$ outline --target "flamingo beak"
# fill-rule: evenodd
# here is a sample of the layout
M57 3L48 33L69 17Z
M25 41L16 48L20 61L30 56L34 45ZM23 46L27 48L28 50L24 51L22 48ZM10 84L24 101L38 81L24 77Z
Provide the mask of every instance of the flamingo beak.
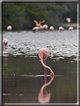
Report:
M49 52L49 57L51 54L51 52Z

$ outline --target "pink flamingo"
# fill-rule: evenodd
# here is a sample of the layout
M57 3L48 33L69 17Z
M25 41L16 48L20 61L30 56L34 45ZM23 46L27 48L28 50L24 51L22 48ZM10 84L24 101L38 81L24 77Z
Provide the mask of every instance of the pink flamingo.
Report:
M12 26L8 25L10 26L7 26L7 30L12 30Z
M49 102L51 97L51 93L48 93L46 89L46 87L50 85L50 84L53 80L54 77L52 76L49 82L46 83L42 86L38 95L38 101L41 103L48 103Z
M39 23L35 20L33 20L36 24L37 27L40 27L41 24L45 22L45 20L41 21L39 21Z
M8 43L8 42L7 38L4 38L3 43L3 47L6 47Z
M36 26L37 27L35 27L31 30L35 30L36 31L40 29L40 28Z
M73 27L69 27L68 30L72 31L73 29Z
M49 69L51 73L50 76L54 76L54 74L52 70L49 66L45 65L44 60L46 60L49 55L50 57L51 53L47 48L42 48L38 51L38 55L42 64L45 68Z
M44 29L42 25L39 26L41 27L37 27L37 26L32 29L33 30L37 30L35 31L39 30L43 30Z
M50 29L51 31L55 29L54 28L53 26L50 26Z
M69 23L72 21L70 20L72 19L68 18L65 20Z
M46 24L44 24L43 27L43 29L48 29L48 25Z
M60 25L59 30L63 31L65 29L61 26Z
M43 30L44 29L42 25L40 25L39 29L40 27L40 30Z

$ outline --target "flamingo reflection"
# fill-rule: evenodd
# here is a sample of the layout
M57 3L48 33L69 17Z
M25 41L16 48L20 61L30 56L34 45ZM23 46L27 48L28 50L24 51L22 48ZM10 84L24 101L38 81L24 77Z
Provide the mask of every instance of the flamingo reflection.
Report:
M44 78L44 82L45 82L41 88L39 93L38 96L38 101L41 103L46 103L50 102L51 94L52 93L48 93L46 87L50 85L54 78L54 76L49 77L51 78L49 82L46 83L47 77L46 75Z

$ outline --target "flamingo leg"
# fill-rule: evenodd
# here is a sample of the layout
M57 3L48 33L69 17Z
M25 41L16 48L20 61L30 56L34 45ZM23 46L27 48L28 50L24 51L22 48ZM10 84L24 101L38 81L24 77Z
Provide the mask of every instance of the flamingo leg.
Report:
M44 81L46 84L47 80L47 68L44 68ZM46 59L43 59L44 64L46 65Z

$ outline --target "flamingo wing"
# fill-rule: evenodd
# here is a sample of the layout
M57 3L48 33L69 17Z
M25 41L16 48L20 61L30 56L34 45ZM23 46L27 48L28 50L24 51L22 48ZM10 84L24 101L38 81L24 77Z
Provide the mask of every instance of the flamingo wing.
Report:
M44 19L43 21L39 21L40 24L44 23L45 21Z
M32 20L37 24L39 23L35 20Z

